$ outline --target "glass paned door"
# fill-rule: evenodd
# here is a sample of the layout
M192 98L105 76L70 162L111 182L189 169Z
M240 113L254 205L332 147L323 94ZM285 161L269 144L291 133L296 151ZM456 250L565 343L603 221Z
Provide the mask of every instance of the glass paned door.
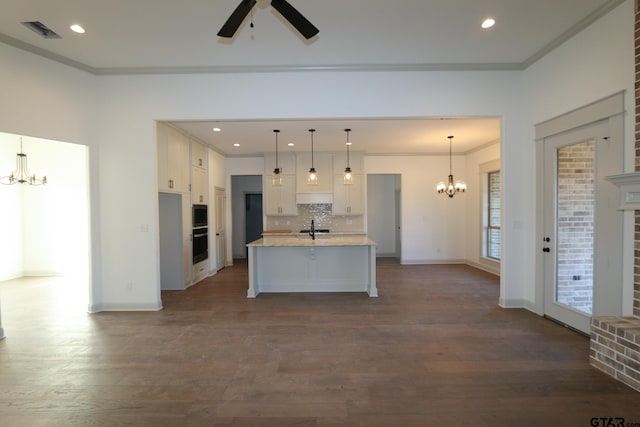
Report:
M595 147L592 139L556 149L557 166L556 171L556 249L555 253L556 273L555 302L585 313L591 315L593 307L593 275L594 241L595 185Z
M603 141L607 126L603 124L597 124L544 140L544 217L543 256L545 284L544 311L546 315L567 325L588 334L590 330L591 317L594 310L594 297L597 284L596 266L598 257L596 243L598 214L597 191L598 175L597 166L598 152L603 150L603 142L599 146L597 141ZM603 247L604 240L598 244Z

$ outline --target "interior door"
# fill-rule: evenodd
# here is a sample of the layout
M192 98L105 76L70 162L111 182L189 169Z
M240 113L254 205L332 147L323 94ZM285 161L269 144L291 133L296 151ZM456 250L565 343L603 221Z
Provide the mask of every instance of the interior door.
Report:
M544 309L545 315L589 335L591 318L600 308L600 312L608 311L608 299L596 297L606 294L606 290L620 270L620 256L614 258L621 248L620 237L611 232L611 225L617 222L616 202L611 201L611 188L605 177L612 169L621 168L621 158L618 154L621 141L614 147L609 136L609 126L607 120L544 139L544 232L542 245L544 270Z
M216 235L215 239L216 243L216 271L218 271L225 267L226 263L226 231L225 227L226 221L226 193L224 189L220 188L215 188L215 206L216 212L215 231Z

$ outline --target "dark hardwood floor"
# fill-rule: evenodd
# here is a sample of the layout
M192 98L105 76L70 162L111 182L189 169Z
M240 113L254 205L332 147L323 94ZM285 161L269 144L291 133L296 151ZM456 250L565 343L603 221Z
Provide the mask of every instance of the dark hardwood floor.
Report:
M389 260L378 260L378 299L361 294L264 294L255 299L246 299L247 265L240 262L183 292L162 292L164 310L157 312L107 312L88 315L59 293L65 281L17 281L0 284L3 325L8 338L0 342L0 426L344 426L594 426L592 418L624 418L625 426L640 426L640 394L588 366L589 339L525 310L498 308L498 278L464 265L399 265Z

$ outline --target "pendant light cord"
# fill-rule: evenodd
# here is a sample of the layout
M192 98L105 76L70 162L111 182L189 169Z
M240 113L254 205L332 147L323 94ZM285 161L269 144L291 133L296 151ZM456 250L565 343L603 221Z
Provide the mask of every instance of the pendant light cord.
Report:
M452 175L452 140L453 136L449 136L450 148L450 175Z

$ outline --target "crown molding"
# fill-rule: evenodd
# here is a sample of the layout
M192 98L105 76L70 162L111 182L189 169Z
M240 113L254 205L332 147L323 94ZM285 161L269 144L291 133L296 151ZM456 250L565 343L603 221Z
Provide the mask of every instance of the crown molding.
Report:
M96 68L0 33L0 42L14 47L98 76L119 75L151 75L174 74L205 74L228 73L272 73L295 72L397 72L420 71L520 71L524 70L577 34L597 20L627 0L609 0L599 8L587 16L521 63L409 63L397 64L344 64L322 65L284 65L208 66L174 67L110 67Z

